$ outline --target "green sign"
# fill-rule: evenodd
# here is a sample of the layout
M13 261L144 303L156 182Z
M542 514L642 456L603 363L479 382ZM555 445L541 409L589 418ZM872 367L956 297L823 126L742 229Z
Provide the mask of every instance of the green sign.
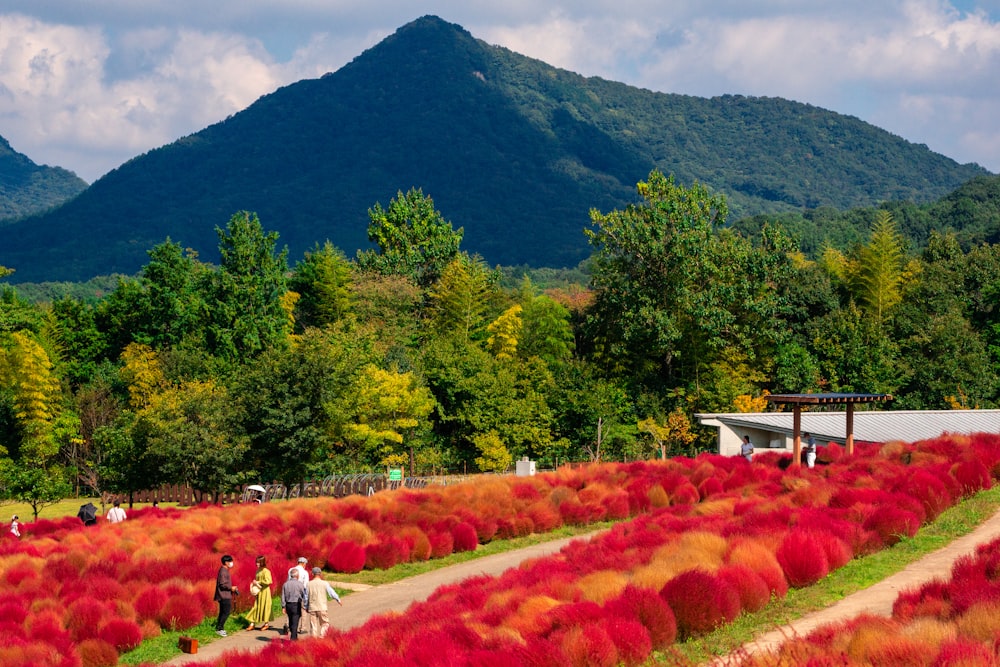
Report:
M394 482L402 481L403 478L402 469L398 468L391 468L389 472L389 481Z

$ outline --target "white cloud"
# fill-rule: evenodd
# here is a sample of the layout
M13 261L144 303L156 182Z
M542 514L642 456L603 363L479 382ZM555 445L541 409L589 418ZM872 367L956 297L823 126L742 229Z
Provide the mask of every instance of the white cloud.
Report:
M728 93L776 96L807 102L860 117L962 161L975 161L1000 171L1000 128L995 120L1000 102L995 73L1000 71L1000 27L995 0L899 0L885 3L857 0L834 3L796 0L679 0L668 5L652 0L595 0L493 3L482 0L433 0L419 10L462 25L477 37L569 70L663 91L707 96ZM403 0L335 0L261 0L252 4L223 0L207 4L186 0L92 0L83 10L77 0L7 0L23 14L0 15L0 135L37 162L66 166L90 181L129 158L225 118L282 85L335 70L419 14Z

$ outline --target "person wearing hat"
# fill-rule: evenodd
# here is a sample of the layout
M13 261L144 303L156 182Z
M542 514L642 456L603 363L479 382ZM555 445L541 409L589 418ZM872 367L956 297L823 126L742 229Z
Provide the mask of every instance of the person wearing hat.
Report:
M322 571L320 567L312 567L312 573L313 577L307 586L309 623L311 636L321 638L325 636L329 627L328 608L328 598L334 600L342 607L342 603L337 593L321 575Z
M222 637L226 637L225 623L231 613L233 597L239 595L239 589L233 586L230 571L234 565L234 558L228 554L221 557L221 566L217 575L214 599L219 604L219 612L215 628L218 635Z

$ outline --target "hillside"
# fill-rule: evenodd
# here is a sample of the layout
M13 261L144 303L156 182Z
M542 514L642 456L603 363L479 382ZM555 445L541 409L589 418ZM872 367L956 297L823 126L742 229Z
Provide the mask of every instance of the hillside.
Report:
M40 213L59 205L74 197L87 188L87 183L72 173L62 168L37 165L26 156L12 149L8 141L0 136L0 226L18 217Z
M222 122L127 162L60 209L0 230L0 264L16 268L20 281L77 280L114 272L132 273L145 263L147 250L168 236L210 261L217 259L215 231L237 210L256 211L266 228L278 230L293 262L315 243L329 239L349 255L366 244L367 210L377 201L385 205L400 191L420 186L449 221L465 228L464 249L482 254L489 263L573 266L590 253L583 234L590 207L606 210L634 201L634 187L654 166L688 184L695 178L728 195L734 215L825 207L867 206L886 199L932 201L986 170L974 165L962 165L857 119L784 99L727 96L709 99L653 92L561 70L477 40L462 28L431 16L409 23L335 73L283 87Z

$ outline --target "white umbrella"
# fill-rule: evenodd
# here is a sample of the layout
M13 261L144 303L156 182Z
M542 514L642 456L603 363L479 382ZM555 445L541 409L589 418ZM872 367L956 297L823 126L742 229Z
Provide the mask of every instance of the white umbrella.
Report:
M263 487L259 485L250 485L246 487L247 492L248 491L257 491L262 493L266 493L266 489Z

